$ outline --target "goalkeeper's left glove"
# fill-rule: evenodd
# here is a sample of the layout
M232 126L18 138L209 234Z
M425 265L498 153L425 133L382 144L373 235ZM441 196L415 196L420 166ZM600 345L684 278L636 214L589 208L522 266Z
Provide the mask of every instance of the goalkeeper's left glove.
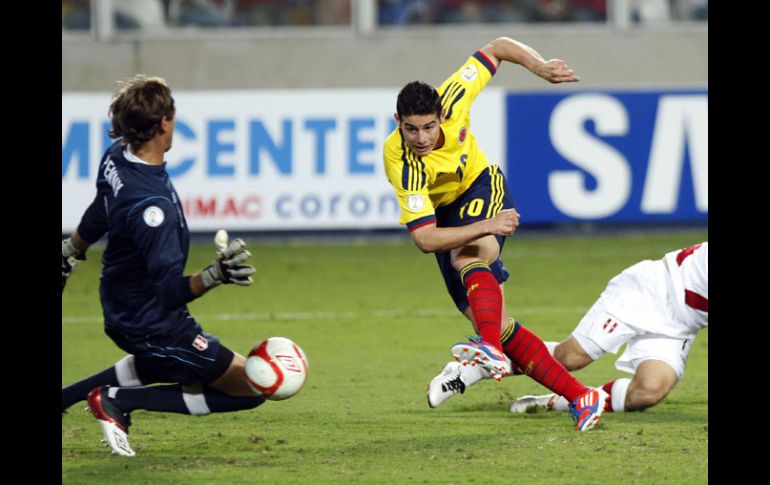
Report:
M86 259L85 253L81 251L74 246L70 237L62 240L62 292L64 289L68 278L81 262Z
M219 231L215 240L218 257L206 268L201 273L201 275L205 288L209 289L221 283L228 284L237 284L243 286L251 285L253 282L251 275L255 273L255 269L252 265L245 264L251 256L251 253L245 249L245 242L240 239L236 239L227 244L228 237L225 231Z

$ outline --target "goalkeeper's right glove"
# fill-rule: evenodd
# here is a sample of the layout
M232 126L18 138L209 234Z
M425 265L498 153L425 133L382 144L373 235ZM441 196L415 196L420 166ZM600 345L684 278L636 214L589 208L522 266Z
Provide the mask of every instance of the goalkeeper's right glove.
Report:
M253 282L251 275L255 273L255 269L252 265L245 264L251 256L250 252L246 250L244 241L240 239L235 239L227 245L227 236L225 232L221 231L224 235L224 241L220 238L215 238L215 244L217 245L219 257L214 260L211 265L201 272L202 281L206 289L219 285L220 283L229 284L237 284L243 286L251 285Z
M68 278L81 262L86 259L85 253L81 251L74 246L70 237L62 240L62 292L64 289Z

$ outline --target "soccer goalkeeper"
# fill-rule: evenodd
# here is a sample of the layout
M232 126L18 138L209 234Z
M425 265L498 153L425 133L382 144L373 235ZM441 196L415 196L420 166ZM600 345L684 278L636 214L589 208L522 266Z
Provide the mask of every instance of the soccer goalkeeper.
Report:
M111 136L117 139L102 157L96 183L97 195L83 216L76 232L62 242L62 292L69 276L85 257L86 249L106 233L109 238L103 258L100 292L106 334L128 355L111 367L62 389L62 412L75 403L85 399L102 429L105 441L117 455L131 456L135 455L127 439L131 412L136 409L197 415L251 409L265 402L254 394L246 383L243 356L228 349L214 336L205 332L188 311L186 304L220 284L251 285L254 268L247 263L251 255L240 238L229 242L226 232L220 231L215 239L218 254L210 266L190 276L183 275L189 248L189 233L180 200L166 170L164 154L171 148L175 125L175 107L170 88L163 79L138 75L122 84L110 106ZM152 383L172 383L148 387Z

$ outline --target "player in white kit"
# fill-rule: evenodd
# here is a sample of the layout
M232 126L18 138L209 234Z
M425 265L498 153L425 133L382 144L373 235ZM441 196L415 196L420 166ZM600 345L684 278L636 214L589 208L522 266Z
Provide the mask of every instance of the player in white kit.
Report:
M627 343L626 350L615 363L616 369L634 374L633 378L620 378L604 384L603 389L610 394L606 411L620 412L641 410L658 404L682 377L690 348L700 329L708 326L708 243L704 242L678 251L669 252L661 259L656 261L646 260L633 265L611 280L606 288L570 336L553 348L554 356L570 371L581 369L608 352L617 353L622 344ZM513 401L510 412L523 412L532 405L557 410L567 410L567 404L561 396L551 394L542 396L525 396Z
M646 260L629 267L610 281L606 288L569 337L560 343L546 342L550 352L570 371L581 369L608 352L616 353L624 343L628 344L625 351L615 363L617 369L634 374L633 378L620 378L606 383L602 387L610 396L605 405L605 411L624 412L644 409L659 403L682 377L690 348L699 330L708 326L708 243L704 242L681 250L670 252L657 261ZM556 393L539 396L522 396L510 405L510 412L524 412L533 405L555 410L568 410L568 402ZM434 379L429 388L439 403L454 395L452 386L443 385L450 375L445 372ZM489 376L475 368L459 368L454 370L463 383L463 389Z

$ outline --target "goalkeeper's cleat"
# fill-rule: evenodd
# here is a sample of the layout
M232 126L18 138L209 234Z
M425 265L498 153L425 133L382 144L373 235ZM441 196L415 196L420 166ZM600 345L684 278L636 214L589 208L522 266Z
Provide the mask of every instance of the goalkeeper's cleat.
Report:
M464 393L467 386L461 375L461 364L457 362L449 362L444 367L440 373L432 379L428 387L427 394L428 403L430 408L435 408L454 395Z
M581 432L593 429L598 423L600 417L604 410L605 404L609 396L602 388L589 388L586 392L576 398L570 405L570 415L576 422L576 429Z
M128 430L131 424L130 415L119 410L108 396L108 385L91 390L87 397L88 406L91 412L97 420L103 432L103 440L112 450L113 454L130 457L136 455L130 446L127 438Z
M524 413L533 411L541 408L547 411L554 409L554 405L560 396L556 394L548 394L539 396L529 395L523 396L513 401L508 410L512 413Z
M455 360L460 362L463 366L469 365L473 366L478 365L483 369L487 371L491 377L500 382L502 378L511 374L511 360L504 354L491 345L482 341L475 339L470 340L472 341L458 343L452 346L451 351Z

